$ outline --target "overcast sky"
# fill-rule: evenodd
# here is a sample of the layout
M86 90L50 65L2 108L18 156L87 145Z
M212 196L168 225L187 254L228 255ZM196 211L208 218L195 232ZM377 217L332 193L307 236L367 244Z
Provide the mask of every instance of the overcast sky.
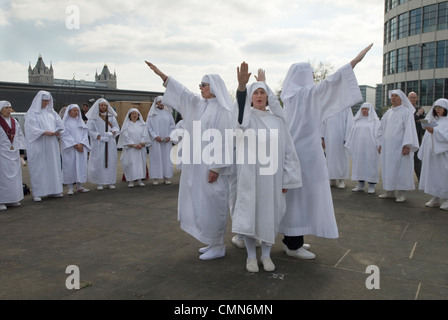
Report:
M359 84L374 86L382 81L382 54L384 11L384 1L380 0L221 0L208 1L190 0L129 0L125 1L73 0L0 0L0 81L28 83L28 64L34 67L40 53L48 67L52 62L55 78L93 81L96 70L99 74L106 63L112 73L116 71L119 89L163 91L160 79L144 63L145 59L152 62L167 74L172 76L192 90L199 92L198 84L204 74L219 73L226 83L229 91L237 90L236 68L245 60L254 75L259 68L265 68L268 84L275 90L279 90L290 65L297 62L328 63L336 69L347 63L369 44L374 42L374 47L355 69Z

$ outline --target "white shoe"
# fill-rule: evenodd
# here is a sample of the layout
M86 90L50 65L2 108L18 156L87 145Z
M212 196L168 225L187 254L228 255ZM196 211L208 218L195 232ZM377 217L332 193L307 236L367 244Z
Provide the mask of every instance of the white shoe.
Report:
M232 244L241 249L244 249L245 247L245 243L243 239L237 235L235 235L231 240Z
M369 185L368 192L370 194L374 194L375 192L375 186Z
M112 190L116 188L115 185L109 185L109 189Z
M156 180L155 180L151 183L154 185L158 185L160 183Z
M254 273L259 272L259 270L258 263L256 258L247 258L246 263L246 267L247 271Z
M379 198L384 199L391 199L395 198L394 192L392 191L387 191L383 194L379 195Z
M138 182L140 187L144 187L145 185L141 180Z
M97 188L98 191L102 191L104 189L102 185L98 185Z
M203 254L205 253L213 247L210 245L209 246L200 248L199 251L199 253Z
M130 181L132 182L129 182L128 186L129 188L133 188L134 186L134 182Z
M270 257L261 257L261 264L262 264L265 271L270 272L271 272L275 270L275 266L272 261Z
M448 210L448 200L447 200L444 202L443 203L440 207L441 210Z
M68 194L69 195L73 195L74 193L73 188L72 188L68 189L67 195Z
M225 256L225 250L226 252L225 245L221 244L223 245L215 245L213 246L203 254L199 256L199 259L202 260L206 261L207 260L211 260L223 257Z
M16 207L21 206L21 203L20 202L16 202L16 203L7 204L7 206L12 207Z
M56 198L62 198L63 196L63 194L52 194L54 195L49 195L49 197Z
M436 197L433 197L430 201L425 204L426 207L432 207L430 208L440 207L441 205L441 203L440 198Z
M285 244L284 247L285 251L288 256L294 257L302 259L307 260L315 259L316 255L310 252L306 249L302 247L296 250L289 250Z
M89 189L82 187L80 188L79 189L78 187L77 192L83 193L86 193L90 191Z
M406 197L404 192L403 191L399 191L398 193L398 197L396 198L396 202L401 203L406 201Z
M7 210L7 206L3 204L0 204L0 211Z
M42 200L42 198L40 197L35 197L34 196L33 201L37 202L41 202Z
M169 180L165 180L165 182L163 182L167 185L170 185L171 183L171 181Z
M345 189L345 181L344 180L340 180L338 186L339 189Z
M357 192L364 191L364 187L360 187L359 185L353 189L352 190L353 192Z
M312 245L304 243L302 246L302 248L306 249L307 250L308 250L312 247L310 246Z

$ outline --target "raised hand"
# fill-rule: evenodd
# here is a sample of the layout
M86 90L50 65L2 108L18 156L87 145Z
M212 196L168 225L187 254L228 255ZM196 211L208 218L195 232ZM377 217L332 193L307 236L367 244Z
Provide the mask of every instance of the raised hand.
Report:
M265 70L264 70L260 68L259 70L258 68L258 76L255 76L256 80L262 82L266 82Z
M242 62L240 67L237 68L238 89L238 91L244 91L246 90L246 86L249 81L251 74L248 70L249 68L247 63L243 62Z
M145 62L149 67L150 69L154 71L155 75L156 74L164 81L166 80L167 76L161 71L153 64L145 60Z
M373 44L374 43L372 43L358 54L358 56L354 58L351 62L351 65L353 69L360 61L362 61L365 56L370 49L372 48Z

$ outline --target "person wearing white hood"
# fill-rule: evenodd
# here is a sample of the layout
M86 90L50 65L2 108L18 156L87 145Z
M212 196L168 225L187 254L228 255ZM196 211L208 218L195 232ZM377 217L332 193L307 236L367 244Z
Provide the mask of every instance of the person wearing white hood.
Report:
M383 189L386 191L378 197L382 199L396 198L396 201L400 203L406 201L405 191L415 190L414 171L414 153L419 149L419 143L414 118L415 109L405 94L400 89L389 91L389 96L392 106L382 117L380 126L377 135L377 144L379 148ZM397 191L396 197L394 192Z
M422 161L422 167L419 185L419 189L428 194L433 196L431 200L425 204L428 207L439 207L443 210L448 210L448 119L448 99L438 99L434 103L432 108L425 118L427 123L421 126L428 132L423 137L422 144L418 152L418 156Z
M351 180L358 181L358 185L351 191L355 192L364 191L365 183L367 181L369 185L368 191L369 195L375 193L375 187L379 180L379 174L380 162L378 148L376 144L376 136L380 123L379 119L372 104L368 102L362 104L353 120L354 124L345 144L351 155L352 161L352 165Z
M170 157L172 146L170 135L175 128L175 122L171 111L162 104L162 96L158 96L153 103L148 114L146 122L152 144L149 150L149 164L150 168L149 173L150 177L153 181L153 185L158 185L158 180L163 179L165 184L171 184L170 180L173 175L173 164L171 161Z
M108 185L109 189L115 189L117 170L117 160L118 156L117 151L116 138L119 134L120 128L116 119L117 115L107 100L100 98L95 102L86 115L88 119L87 125L91 142L91 150L88 165L88 180L90 183L97 184L97 190L102 191L104 186Z
M163 97L162 104L173 108L180 112L184 120L185 129L183 138L182 163L182 168L179 187L178 208L178 218L182 229L207 246L199 249L200 255L199 260L209 260L224 257L226 250L224 242L227 220L229 213L229 176L233 170L232 161L227 161L223 159L232 159L232 141L213 141L220 134L222 139L228 129L234 129L232 114L233 104L224 82L219 75L215 74L204 75L200 84L201 95L195 94L173 78L167 76L152 63L145 61L148 66L161 78L166 89ZM214 146L214 155L207 154L207 150L211 151L210 145Z
M279 232L284 234L283 244L285 253L289 256L302 259L314 259L315 255L303 247L304 235L312 235L327 238L337 238L339 235L334 211L328 171L321 141L321 125L325 119L343 110L363 101L361 93L353 69L364 57L373 45L373 43L359 53L357 57L318 84L314 84L313 70L310 63L296 63L291 66L285 79L281 96L286 114L287 122L301 165L303 187L290 190L286 195L286 213L280 225Z
M259 272L256 251L256 240L261 241L262 254L261 263L265 271L271 272L276 269L270 257L271 248L275 241L279 224L286 211L285 194L290 189L302 187L300 164L288 127L286 125L286 116L276 96L264 81L257 81L249 86L245 100L244 114L242 123L240 127L244 132L240 140L237 136L236 151L236 176L237 190L234 209L231 213L232 219L232 232L243 235L247 252L246 269L250 272ZM271 163L266 164L258 157L253 162L249 161L252 151L260 148L261 144L265 144L265 150L270 150L270 155L277 167L270 167ZM256 140L245 142L245 134L252 133ZM272 150L279 151L274 154Z
M46 91L39 91L35 97L29 109L25 115L25 136L27 143L27 154L32 193L35 201L38 202L42 201L42 197L47 196L59 198L63 196L63 185L59 139L64 126L60 117L54 110L53 103L53 99L50 93Z
M82 120L80 107L76 104L70 104L66 109L63 118L64 130L61 135L62 170L63 176L63 183L68 186L68 195L74 195L74 186L76 186L76 191L83 193L89 192L89 189L83 187L81 184L87 182L88 170L87 171L88 158L88 154L91 150L88 135L88 128L84 121Z
M22 173L20 151L25 149L25 139L20 124L10 115L13 111L11 104L7 101L0 101L0 211L6 210L8 206L21 206L20 202L24 197L22 179Z
M150 146L151 143L145 121L139 110L135 108L130 108L127 113L121 129L121 133L118 140L118 148L123 150L120 159L125 179L128 183L128 187L133 188L135 180L141 188L145 186L142 180L146 178L147 160L147 152L146 147Z

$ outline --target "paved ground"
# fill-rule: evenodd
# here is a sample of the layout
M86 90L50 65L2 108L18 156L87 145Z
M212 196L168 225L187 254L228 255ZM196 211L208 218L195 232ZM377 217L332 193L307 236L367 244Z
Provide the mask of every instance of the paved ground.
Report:
M130 188L120 180L116 190L97 191L93 185L85 184L93 190L86 194L64 195L63 199L45 199L40 203L33 203L31 196L26 196L21 207L9 209L0 213L0 299L5 300L202 300L442 300L448 299L448 212L424 207L430 196L418 191L408 193L408 201L403 204L379 199L380 185L376 195L350 192L355 182L348 182L346 190L332 189L340 236L337 240L310 237L305 238L318 258L311 261L296 260L283 254L280 235L272 251L272 258L276 266L275 272L248 273L245 268L246 251L232 246L229 223L227 237L227 255L221 259L206 262L198 260L200 243L180 229L177 219L177 199L179 172L176 171L173 184ZM66 267L76 265L80 272L80 290L67 290L66 281L71 274L66 272ZM365 270L372 265L378 267L379 282L372 281L372 275ZM367 289L366 282L379 284L379 289ZM29 183L28 168L24 167L24 182ZM116 176L122 178L120 169Z

